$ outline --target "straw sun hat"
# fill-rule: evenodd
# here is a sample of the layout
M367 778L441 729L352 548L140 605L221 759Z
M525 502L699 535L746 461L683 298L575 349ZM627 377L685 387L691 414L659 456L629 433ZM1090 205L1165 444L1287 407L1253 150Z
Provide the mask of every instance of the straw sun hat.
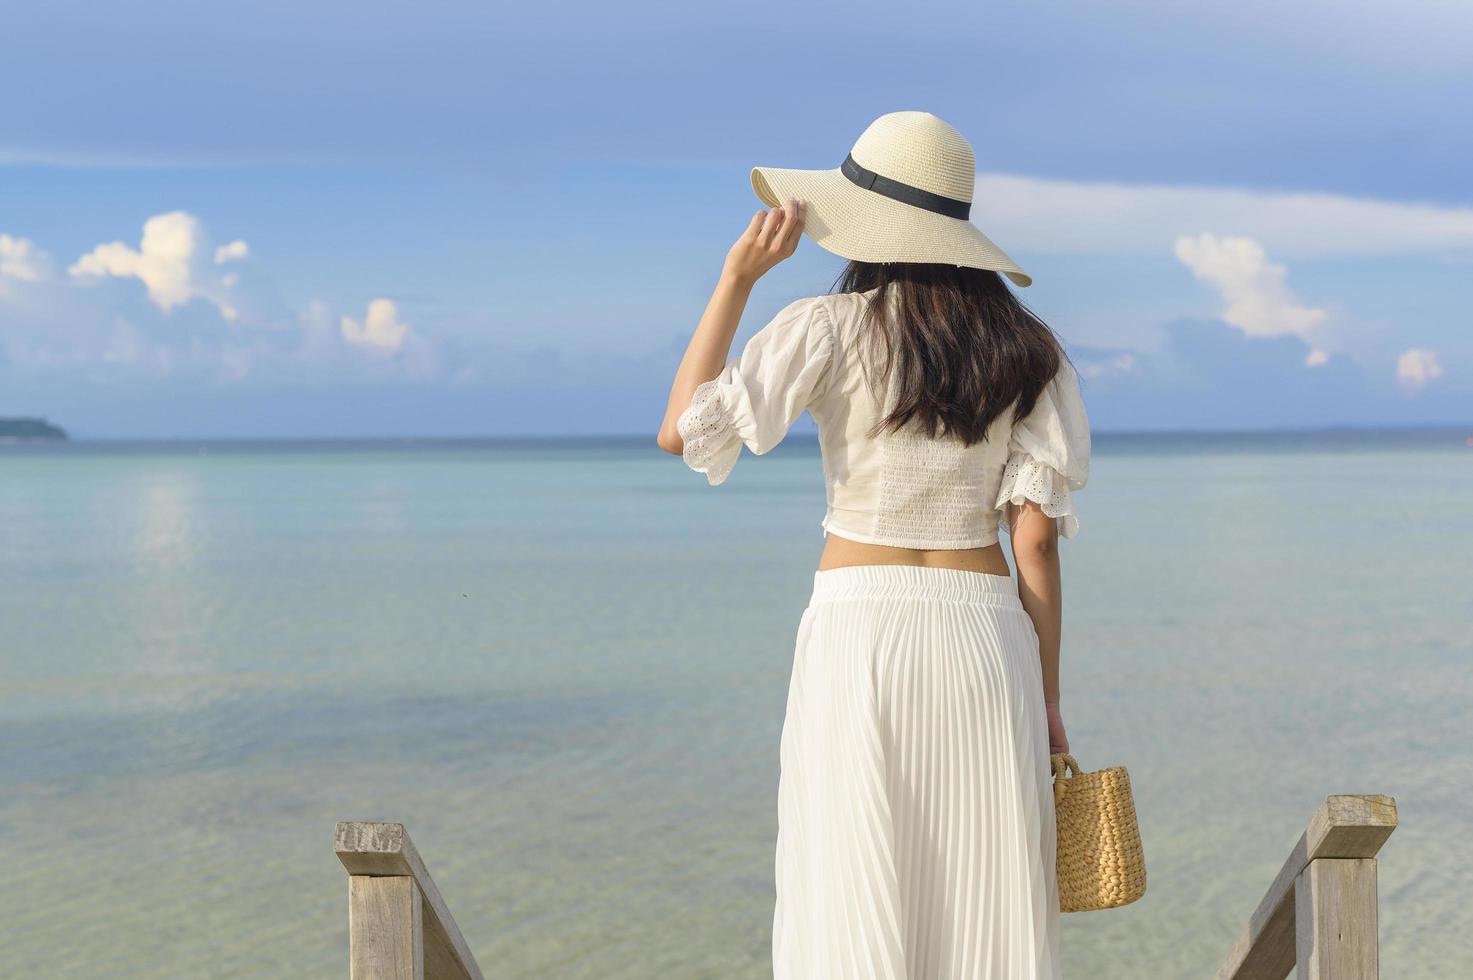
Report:
M955 128L928 112L906 111L881 115L860 135L842 166L827 171L755 167L750 174L754 191L765 205L775 208L792 196L809 202L804 230L819 246L845 258L868 262L941 263L1002 272L1021 288L1030 285L1031 277L969 221L975 180L975 156L969 143Z

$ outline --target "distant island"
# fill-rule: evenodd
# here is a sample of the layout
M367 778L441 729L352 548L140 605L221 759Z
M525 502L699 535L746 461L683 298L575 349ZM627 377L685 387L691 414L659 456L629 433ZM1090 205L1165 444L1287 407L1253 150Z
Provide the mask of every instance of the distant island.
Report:
M0 417L0 443L24 441L64 441L69 438L64 430L42 418L32 418L22 417L6 418Z

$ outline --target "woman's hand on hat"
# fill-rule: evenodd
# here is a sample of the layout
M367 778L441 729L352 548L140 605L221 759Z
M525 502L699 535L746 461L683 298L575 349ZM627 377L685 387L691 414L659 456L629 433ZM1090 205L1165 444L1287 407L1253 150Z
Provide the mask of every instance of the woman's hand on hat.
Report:
M807 207L806 202L790 198L779 208L759 210L752 218L746 230L728 252L722 274L750 285L771 269L794 253L800 239Z

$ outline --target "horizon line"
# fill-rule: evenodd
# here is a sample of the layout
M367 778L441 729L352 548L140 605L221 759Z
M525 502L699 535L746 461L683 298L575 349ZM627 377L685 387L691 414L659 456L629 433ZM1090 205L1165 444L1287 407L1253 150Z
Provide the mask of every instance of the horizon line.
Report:
M183 435L89 436L68 435L65 440L0 440L0 445L135 443L248 442L254 443L447 442L617 441L648 440L653 443L655 435L643 432L611 432L607 433L532 433L457 435L414 434L409 435ZM1092 437L1116 438L1127 437L1291 435L1410 434L1466 433L1473 438L1473 421L1467 422L1394 424L1336 424L1321 426L1257 427L1138 428L1092 429ZM817 431L790 432L785 440L818 440Z

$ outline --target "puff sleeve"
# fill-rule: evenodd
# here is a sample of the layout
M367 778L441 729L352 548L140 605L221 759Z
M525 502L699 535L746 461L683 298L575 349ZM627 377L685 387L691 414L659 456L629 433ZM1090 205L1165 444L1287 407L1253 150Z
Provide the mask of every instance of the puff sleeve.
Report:
M719 375L696 388L691 405L678 417L677 428L684 442L683 459L692 470L706 474L710 486L724 482L740 454L743 443L755 454L766 453L781 441L793 423L821 393L830 373L834 347L832 326L820 297L797 300L780 311L746 343L739 357L728 362Z
M1055 377L1046 385L1029 415L1015 420L1009 444L1009 453L995 506L1002 514L1000 521L1003 531L1007 530L1008 504L1021 505L1028 499L1038 503L1043 513L1056 519L1062 538L1073 538L1078 531L1078 523L1071 494L1084 487L1088 477L1091 448L1089 424L1080 392L1077 374L1068 362L1064 361Z

